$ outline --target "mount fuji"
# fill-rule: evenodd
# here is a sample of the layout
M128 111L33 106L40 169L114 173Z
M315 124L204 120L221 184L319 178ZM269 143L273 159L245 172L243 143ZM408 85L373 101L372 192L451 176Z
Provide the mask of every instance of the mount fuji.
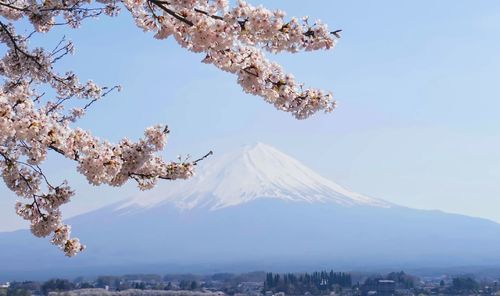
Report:
M164 185L161 189L138 196L120 205L116 210L151 208L170 203L181 209L190 210L198 208L205 208L212 211L229 207L242 205L262 199L271 199L289 202L319 203L324 204L332 203L345 206L361 206L390 207L389 203L352 192L325 178L316 173L301 163L276 149L261 143L251 146L247 146L239 150L208 161L195 177L185 182Z
M74 234L87 244L87 250L75 258L67 259L45 240L36 239L26 230L0 234L0 279L22 279L114 273L165 272L198 272L272 270L298 271L313 268L334 267L353 270L380 268L404 268L500 265L500 225L488 220L434 211L410 209L351 191L321 176L291 157L266 144L258 144L207 160L198 168L197 175L189 180L161 184L154 190L142 193L130 199L70 219Z

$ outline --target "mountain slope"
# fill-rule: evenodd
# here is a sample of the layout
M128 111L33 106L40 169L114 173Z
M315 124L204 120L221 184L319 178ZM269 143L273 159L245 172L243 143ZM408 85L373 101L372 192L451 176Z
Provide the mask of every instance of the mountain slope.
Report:
M155 190L123 202L71 219L74 231L89 247L86 251L75 258L66 258L46 242L32 237L27 231L0 234L0 279L26 279L34 277L73 276L88 274L156 272L198 272L264 270L302 270L310 268L335 268L363 270L376 267L392 267L396 268L471 265L500 265L500 225L487 220L439 212L409 209L351 192L320 176L298 162L273 148L260 144L253 147L247 147L233 154L217 157L204 165L197 177L187 182L165 183Z
M210 159L200 168L195 177L185 182L180 182L163 184L157 189L138 196L122 204L119 208L141 207L150 208L166 203L172 203L182 209L191 209L199 207L204 207L214 210L226 207L240 205L261 198L269 198L295 202L320 203L335 203L346 206L363 205L382 207L390 207L389 203L362 195L348 190L316 173L301 163L274 148L264 144L260 143L253 146L248 146L238 151Z

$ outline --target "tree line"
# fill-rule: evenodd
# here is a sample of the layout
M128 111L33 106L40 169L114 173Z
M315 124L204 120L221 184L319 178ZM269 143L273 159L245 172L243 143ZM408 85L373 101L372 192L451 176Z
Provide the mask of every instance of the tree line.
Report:
M313 294L326 291L333 291L345 288L350 288L352 285L352 278L350 274L341 272L334 272L332 269L330 272L324 271L310 273L298 274L291 273L279 274L267 273L264 285L264 291L280 292L284 292L287 294L302 294L306 292L309 292Z

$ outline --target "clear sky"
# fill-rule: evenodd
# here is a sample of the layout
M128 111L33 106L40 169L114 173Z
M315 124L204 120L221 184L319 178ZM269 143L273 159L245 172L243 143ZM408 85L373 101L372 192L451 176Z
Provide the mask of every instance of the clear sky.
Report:
M59 65L61 70L73 69L84 78L108 85L121 84L124 91L109 96L97 105L80 124L102 137L115 141L124 136L135 139L141 136L144 128L157 123L167 123L172 131L165 155L172 159L178 154L202 155L210 149L218 153L249 143L262 142L274 146L342 185L359 192L410 207L440 210L487 218L500 222L500 102L499 98L500 56L500 1L427 0L415 1L383 0L379 1L283 0L248 0L253 4L282 9L292 15L318 18L329 24L332 29L343 29L343 36L336 50L271 56L309 86L333 90L340 106L333 114L320 114L306 121L298 121L267 104L260 98L244 94L235 82L235 77L199 62L204 57L183 50L172 41L158 41L135 27L126 10L118 17L87 21L79 30L56 31L38 40L39 44L53 47L64 33L76 44L76 54L67 58ZM133 196L139 191L131 184L122 188L92 187L76 173L74 164L51 154L45 169L56 179L67 178L79 192L72 203L65 208L66 214L73 215ZM25 226L14 212L15 196L0 183L0 231L16 229Z

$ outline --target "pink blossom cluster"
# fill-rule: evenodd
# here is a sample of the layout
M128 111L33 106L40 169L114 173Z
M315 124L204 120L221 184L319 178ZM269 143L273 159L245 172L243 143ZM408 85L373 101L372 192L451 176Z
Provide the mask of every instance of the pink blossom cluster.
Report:
M29 20L38 33L50 31L54 26L65 25L76 28L87 18L105 14L111 16L117 15L121 3L131 13L137 25L145 31L155 31L155 38L162 39L173 36L181 46L191 51L205 54L204 62L213 64L220 69L237 75L239 83L246 92L260 96L280 110L292 113L297 119L303 119L321 110L329 112L336 106L331 94L315 89L304 89L291 74L285 73L281 66L266 59L264 52L297 52L332 48L338 36L332 33L320 22L310 25L307 18L286 20L283 11L272 11L240 1L236 7L230 8L226 0L103 0L95 2L88 0L0 0L0 41L5 47L5 54L0 60L0 74L3 79L0 88L0 170L6 186L22 199L16 203L16 213L31 224L32 233L38 237L52 236L51 242L62 250L68 256L73 256L85 248L79 240L71 236L71 227L63 222L60 207L69 202L75 193L65 180L58 185L52 183L41 168L48 154L52 151L76 162L78 171L94 186L102 185L121 186L130 180L135 180L142 191L154 187L158 179L174 180L190 178L194 173L194 167L202 158L192 161L180 159L174 162L167 162L158 155L164 149L169 131L166 126L159 125L147 128L142 139L135 141L125 138L115 144L99 139L89 132L74 126L93 104L118 87L102 87L91 81L81 82L74 72L59 73L54 70L57 61L74 50L73 44L64 39L52 50L28 47L31 35L21 35L16 32L16 21ZM51 96L46 94L45 89L50 89ZM72 108L66 106L70 101Z
M146 129L144 138L136 142L124 139L117 144L102 141L84 130L70 127L70 120L60 113L54 112L49 113L50 107L36 108L27 84L21 84L0 92L0 159L0 168L4 181L8 188L30 202L17 202L16 212L25 219L30 221L33 234L39 237L45 237L52 234L52 242L60 247L69 257L84 249L76 238L70 238L70 227L62 223L60 206L68 202L75 192L64 182L60 185L52 185L44 174L40 167L46 157L48 151L52 150L76 161L78 165L77 170L86 177L90 184L96 185L107 184L113 186L120 186L130 179L136 180L141 189L150 189L158 179L183 179L193 176L194 162L178 162L167 163L155 154L164 148L168 131L164 126L156 126Z
M292 113L297 119L304 119L321 110L329 113L336 107L331 93L316 89L304 89L302 84L298 83L291 74L286 73L279 64L269 61L264 54L263 50L274 53L286 51L292 53L303 50L307 51L333 48L339 35L337 32L330 32L325 24L317 21L311 26L307 18L285 20L285 13L279 10L271 11L262 7L254 7L244 1L239 1L237 6L230 9L226 0L209 1L203 0L174 0L170 1L152 0L125 0L124 4L134 17L138 26L144 30L156 32L155 38L162 39L173 36L180 45L188 50L207 54L203 62L212 64L220 69L237 75L239 83L245 92L260 96L280 110Z

